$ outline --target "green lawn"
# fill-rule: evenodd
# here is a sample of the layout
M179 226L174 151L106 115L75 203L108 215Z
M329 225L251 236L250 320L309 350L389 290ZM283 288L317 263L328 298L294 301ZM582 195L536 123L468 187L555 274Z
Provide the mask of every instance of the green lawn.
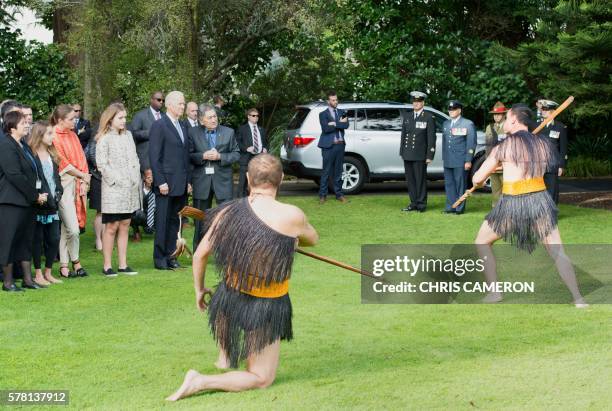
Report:
M0 294L1 322L0 389L70 389L70 408L82 410L181 409L484 409L609 409L612 402L611 377L612 305L597 305L582 311L569 305L364 305L360 304L360 276L301 256L296 257L290 292L294 307L294 342L282 344L280 365L275 383L266 390L237 393L208 393L175 403L166 403L163 398L179 386L188 368L211 374L217 351L206 325L206 317L195 309L190 268L175 272L152 271L152 237L139 244L130 243L130 265L141 272L137 277L102 278L102 256L94 252L91 230L82 239L82 261L91 274L90 278L70 280L46 290L29 291L21 295ZM465 216L440 215L444 197L430 196L430 212L401 214L406 196L353 196L347 206L331 201L320 207L316 198L285 198L305 210L322 239L314 251L359 266L361 243L471 243L489 206L489 196L471 198ZM561 205L560 229L565 243L612 243L612 212ZM207 285L215 280L210 270Z

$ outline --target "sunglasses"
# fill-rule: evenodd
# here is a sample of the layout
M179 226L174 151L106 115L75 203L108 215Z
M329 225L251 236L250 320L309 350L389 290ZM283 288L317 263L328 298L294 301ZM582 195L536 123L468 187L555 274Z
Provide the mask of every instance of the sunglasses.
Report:
M250 117L259 117L259 115L257 114L249 114Z
M164 102L165 101L162 97L161 99L159 98L155 98L156 101L160 102Z
M81 110L73 110L78 113L79 112L81 112Z

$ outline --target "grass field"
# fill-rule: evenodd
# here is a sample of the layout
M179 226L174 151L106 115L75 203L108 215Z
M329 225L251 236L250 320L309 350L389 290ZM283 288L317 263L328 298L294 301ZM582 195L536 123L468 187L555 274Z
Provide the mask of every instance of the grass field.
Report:
M609 409L612 402L612 305L596 305L584 311L568 305L361 305L359 276L300 256L296 258L290 292L294 307L294 342L282 344L280 365L275 383L269 389L236 394L211 392L174 403L166 403L163 398L179 386L188 368L211 374L217 351L206 326L206 317L195 309L190 268L174 272L152 270L152 237L138 244L130 243L129 264L141 272L135 277L103 278L101 254L94 253L91 229L82 238L82 261L91 274L90 278L69 280L43 291L29 291L21 295L0 294L1 320L0 389L70 389L70 409L128 410L177 409L510 409L522 410L557 409ZM332 201L320 207L315 198L286 198L304 209L322 237L314 251L359 266L361 243L471 243L489 205L488 195L471 198L465 216L442 216L443 196L430 196L430 210L423 214L403 214L399 211L407 199L403 196L355 196L347 206ZM612 243L612 212L561 206L560 228L565 243ZM207 285L214 285L214 275L209 270Z

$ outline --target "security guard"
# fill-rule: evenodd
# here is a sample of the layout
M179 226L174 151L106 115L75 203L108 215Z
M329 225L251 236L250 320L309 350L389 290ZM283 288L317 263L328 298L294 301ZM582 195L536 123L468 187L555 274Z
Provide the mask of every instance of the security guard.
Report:
M445 189L447 199L444 213L455 214L463 214L465 207L465 202L455 209L452 208L452 204L465 192L467 174L471 167L471 162L473 158L477 142L476 137L476 130L473 122L461 116L463 106L459 100L451 100L448 105L448 112L451 119L444 122L443 127L443 158Z
M401 211L413 211L424 212L427 205L427 165L434 159L436 141L435 124L432 114L423 109L426 94L418 91L414 91L410 93L413 105L413 111L405 110L402 114L403 118L400 149L399 153L404 161L405 177L411 203Z
M557 152L559 161L558 165L544 174L544 181L548 191L556 204L559 202L559 187L558 189L559 178L563 173L567 160L567 128L563 123L555 119L541 130L539 134L550 139ZM550 100L540 100L541 110L543 120L549 117L552 112L558 107L558 103Z

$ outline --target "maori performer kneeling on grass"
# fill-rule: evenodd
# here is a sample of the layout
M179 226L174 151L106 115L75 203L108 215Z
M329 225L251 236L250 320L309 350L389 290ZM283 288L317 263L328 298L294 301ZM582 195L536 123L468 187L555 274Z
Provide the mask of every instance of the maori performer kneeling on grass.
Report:
M193 259L193 271L197 308L202 311L209 309L209 323L220 350L217 368L236 368L241 360L246 360L246 371L232 371L216 375L203 375L194 370L188 371L181 387L166 400L175 401L205 390L241 391L269 386L274 380L279 360L280 341L292 339L292 308L288 293L288 288L296 245L314 245L318 240L318 234L308 222L304 213L297 207L278 202L275 198L283 176L280 160L268 154L261 154L250 160L247 175L250 192L248 197L228 202L208 212L203 223L203 235ZM211 253L214 257L221 279L208 307L204 297L212 292L204 286L206 264Z
M543 243L555 263L561 277L571 293L576 307L583 308L588 306L579 291L574 269L571 262L565 253L557 225L557 208L547 190L542 177L551 164L557 164L555 152L546 138L530 133L527 125L531 123L531 110L523 105L514 105L508 113L503 129L509 136L493 149L490 155L473 177L473 184L480 187L490 174L503 164L503 186L501 198L492 211L486 216L475 241L481 257L485 258L485 273L487 282L492 283L497 281L496 262L492 249L492 244L501 238L531 253L539 242ZM494 303L502 300L502 294L493 292L485 297L484 302Z

